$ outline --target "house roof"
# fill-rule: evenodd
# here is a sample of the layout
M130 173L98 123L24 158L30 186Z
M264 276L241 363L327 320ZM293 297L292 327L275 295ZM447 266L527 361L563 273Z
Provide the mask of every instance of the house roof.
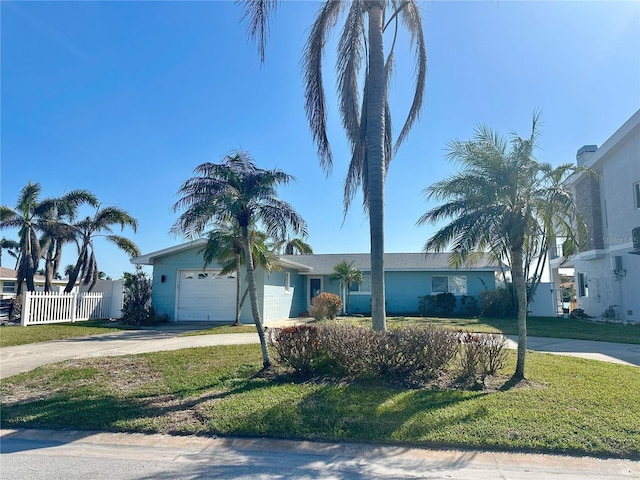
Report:
M450 266L450 253L385 253L384 258L385 271L441 271L446 270L469 271L495 271L500 268L499 264L489 259L488 255L484 254L473 264L456 268ZM359 270L370 271L370 255L366 253L357 253L353 254L320 254L298 255L283 255L279 257L279 262L282 266L298 270L301 274L328 275L333 273L335 265L343 261L350 263ZM186 250L204 246L207 241L204 237L195 240L139 256L131 259L132 263L136 264L153 265L157 258L178 253Z
M498 263L490 260L488 255L484 254L480 259L473 264L457 268L450 266L450 253L384 253L384 271L441 271L446 270L469 271L495 271L500 268ZM300 273L318 275L328 275L333 273L335 265L343 261L349 263L353 262L353 267L365 271L370 271L370 253L358 253L356 254L321 254L299 255L282 255L281 259L296 262L307 267L308 271Z
M16 281L17 276L17 272L16 270L4 267L0 267L0 280ZM45 283L45 277L41 275L34 275L34 282L41 283ZM55 284L64 284L68 283L66 279L54 279L53 282Z
M164 256L173 254L196 247L204 246L207 242L207 238L200 238L170 247L133 258L129 261L134 264L149 265L153 265L155 259Z
M165 256L174 254L197 247L203 247L207 242L207 238L199 238L194 240L143 255L131 259L131 263L145 265L153 265L156 259ZM282 265L282 266L304 271L305 270L309 270L309 267L303 264L296 262L296 259L280 258L279 261Z

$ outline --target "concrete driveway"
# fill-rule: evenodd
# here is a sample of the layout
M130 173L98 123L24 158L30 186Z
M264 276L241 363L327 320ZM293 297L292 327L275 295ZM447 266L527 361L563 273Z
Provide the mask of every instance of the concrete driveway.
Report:
M4 378L34 369L40 366L65 360L106 356L117 356L158 351L167 351L195 347L222 345L259 343L257 333L222 334L190 336L179 336L187 331L199 330L204 327L200 324L180 324L132 331L124 331L71 339L0 348L0 378ZM533 337L528 337L528 349L548 353L573 356L640 367L640 345L622 344L604 342ZM509 348L516 348L517 337L511 336L509 340ZM285 325L281 321L278 326ZM297 321L287 321L292 324Z

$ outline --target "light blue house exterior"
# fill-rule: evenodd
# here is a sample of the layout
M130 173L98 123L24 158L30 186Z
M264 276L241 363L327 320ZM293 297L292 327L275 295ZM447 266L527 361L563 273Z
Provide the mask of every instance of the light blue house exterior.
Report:
M201 250L206 243L205 238L193 241L134 258L132 263L153 266L153 285L152 304L160 314L166 313L172 321L202 321L230 323L235 315L236 275L220 276L220 265L210 265L204 268ZM330 278L335 266L344 260L363 272L363 284L351 287L350 313L366 315L370 313L370 279L369 254L315 254L311 255L284 255L279 257L277 267L270 272L259 268L255 271L260 313L265 323L295 317L306 314L312 298L321 291L335 293L346 299L338 281ZM455 268L449 267L449 254L389 253L385 255L385 272L387 313L392 314L417 314L420 296L448 292L459 296L466 295L478 298L480 290L495 290L495 273L499 267L485 258L470 267ZM240 314L242 323L253 323L248 298ZM247 288L241 271L241 289Z

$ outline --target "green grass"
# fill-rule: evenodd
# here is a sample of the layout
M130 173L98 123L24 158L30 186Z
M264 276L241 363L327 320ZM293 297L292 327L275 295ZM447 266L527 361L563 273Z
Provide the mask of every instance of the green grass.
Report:
M188 332L180 335L181 336L192 336L214 334L220 334L243 333L256 333L256 328L254 324L248 325L244 324L239 326L229 325L221 325L205 329L192 332Z
M69 338L74 338L134 329L134 327L118 323L100 320L94 321L86 321L74 323L65 323L45 325L33 325L26 327L0 327L0 347L19 345L57 340Z
M604 341L621 343L640 344L640 325L626 325L596 322L585 320L570 319L547 317L529 317L527 324L528 336ZM517 319L471 318L387 317L388 328L396 328L410 324L429 324L459 330L466 330L482 333L502 333L508 335L518 335ZM367 317L359 318L350 317L343 320L367 326L371 326L371 319Z
M289 377L272 380L254 376L261 367L259 345L200 348L123 357L76 360L39 369L0 381L2 400L2 427L97 429L181 434L192 433L214 435L270 437L448 447L460 447L584 454L633 458L640 458L640 374L637 368L575 358L533 353L528 354L527 376L532 386L479 391L428 389L404 390L376 383L296 382ZM515 357L511 352L508 364L502 372L505 381L514 368Z

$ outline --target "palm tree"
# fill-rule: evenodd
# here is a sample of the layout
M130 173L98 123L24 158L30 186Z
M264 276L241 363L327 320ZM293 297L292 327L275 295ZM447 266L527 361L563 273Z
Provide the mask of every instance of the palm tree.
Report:
M345 183L344 202L345 213L356 191L362 186L364 205L369 214L370 229L372 290L372 323L375 330L386 330L384 274L384 184L391 157L405 138L418 117L422 104L426 75L426 51L419 8L417 0L387 0L347 1L327 0L321 7L310 33L302 59L305 82L305 107L313 138L317 145L321 165L328 174L332 168L332 155L327 135L325 98L322 75L322 56L328 33L336 24L341 13L349 6L343 31L338 46L337 74L338 78L339 109L351 148L351 159ZM395 43L400 19L411 35L416 57L416 76L413 100L406 120L394 147L392 147L391 117L388 99L388 85L393 67ZM278 3L274 0L244 0L243 18L248 20L248 33L256 42L263 62L270 17ZM383 38L389 27L391 41L386 60ZM366 64L363 75L360 69Z
M19 259L20 244L14 240L3 238L0 241L0 266L2 266L2 251L5 250L12 257L16 260L16 269Z
M341 291L346 292L346 303L345 312L348 316L350 309L350 289L353 284L361 284L363 280L362 271L353 267L353 262L343 261L334 266L334 272L331 276L332 279L339 280Z
M92 193L86 190L74 190L58 198L44 201L48 206L41 223L43 232L40 241L45 253L45 267L44 271L45 281L45 291L51 291L53 280L59 269L62 256L62 248L64 244L75 240L76 231L71 223L76 219L78 207L84 203L94 207L98 207L98 200Z
M227 222L207 234L208 242L202 250L204 261L204 268L217 261L222 267L221 274L226 275L235 272L236 278L236 308L234 326L240 325L240 313L249 290L247 286L241 297L241 283L240 274L241 266L246 265L241 232L237 224ZM276 264L276 255L269 247L267 243L268 236L264 233L251 228L249 232L251 242L254 267L260 266L269 272Z
M18 296L22 291L22 283L26 282L28 291L35 291L34 276L37 270L41 256L41 251L38 234L41 229L40 220L50 206L44 205L39 199L41 188L39 183L30 182L21 190L15 210L5 205L0 207L0 228L19 228L19 242L20 247L16 279Z
M199 165L194 171L197 175L184 182L178 192L181 198L174 206L174 211L186 209L179 217L172 229L172 233L179 233L192 238L202 233L207 225L234 222L240 229L246 261L246 274L253 317L261 344L263 360L263 366L268 369L271 365L258 306L257 291L254 272L253 250L251 245L250 226L256 223L263 227L267 235L273 238L283 238L288 230L306 235L306 223L288 203L276 198L276 186L290 183L295 178L280 170L264 170L256 167L252 158L247 152L235 152L226 156L221 164L206 163Z
M89 291L94 287L98 279L99 271L95 254L93 241L95 237L101 236L131 256L140 255L139 249L132 241L122 236L114 235L112 227L116 225L120 225L121 231L128 225L135 233L137 229L137 220L120 208L112 207L102 208L98 207L94 216L86 218L74 224L77 237L79 254L77 261L69 275L68 283L65 288L66 294L72 290L77 279L81 279L82 283L89 286Z
M288 239L277 243L276 248L278 250L282 250L284 255L292 255L296 254L303 255L313 254L313 250L310 244L306 243L303 239L299 238L286 238Z
M518 356L514 380L525 379L525 359L527 339L527 277L533 257L542 253L542 249L555 230L575 242L584 228L573 199L562 183L577 169L569 164L555 168L538 162L533 155L539 133L537 126L539 114L534 114L531 136L527 140L513 134L509 142L485 126L478 127L471 142L455 140L449 143L448 158L463 167L462 171L425 189L426 198L446 202L427 212L418 220L418 224L434 223L453 217L453 221L436 232L425 244L424 252L444 250L451 245L453 262L459 264L472 258L472 252L485 251L502 258L508 265L516 292L518 308Z

